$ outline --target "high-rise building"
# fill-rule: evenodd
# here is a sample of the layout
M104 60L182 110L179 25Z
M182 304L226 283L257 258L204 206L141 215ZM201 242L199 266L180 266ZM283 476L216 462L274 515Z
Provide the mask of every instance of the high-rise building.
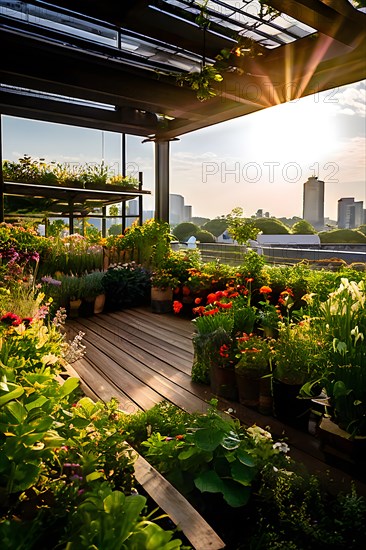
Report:
M355 201L354 197L345 197L338 200L338 223L337 221L338 228L345 228L350 229L355 228L359 226L364 223L364 214L363 201Z
M190 221L192 214L192 206L188 205L185 205L185 200L183 196L178 194L169 194L169 204L170 214L169 216L171 225L174 226L186 221Z
M324 227L324 181L318 180L316 176L312 176L304 183L303 198L303 219L311 223L314 227L319 229Z

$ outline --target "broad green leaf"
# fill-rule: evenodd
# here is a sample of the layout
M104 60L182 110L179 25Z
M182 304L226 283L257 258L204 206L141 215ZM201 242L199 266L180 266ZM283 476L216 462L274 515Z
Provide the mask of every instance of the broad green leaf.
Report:
M10 392L1 396L0 399L0 406L1 406L7 403L12 400L14 400L20 397L24 392L24 388L23 388L19 386L18 387Z
M44 396L42 396L25 405L27 410L30 411L35 408L41 408L45 403L49 401L49 399Z
M231 432L223 437L221 444L225 449L229 450L233 450L238 448L240 444L240 439L236 433L235 432Z
M194 446L191 446L181 452L178 456L179 460L186 460L193 456L195 453L196 455L196 451Z
M336 398L347 395L347 389L343 381L336 381L333 387L333 394L335 398Z
M112 491L114 492L105 498L103 503L105 512L108 514L120 514L123 512L123 508L125 504L126 497L122 492L118 491ZM94 472L87 477L89 478L94 474L99 473L100 472Z
M201 492L220 493L224 493L224 487L223 480L219 477L215 471L210 470L204 472L197 477L194 481L195 485Z
M194 434L193 440L199 449L206 451L214 451L222 442L225 433L219 430L214 430L206 428L198 429Z
M134 495L126 497L123 511L123 515L118 515L118 532L119 538L121 542L125 541L129 537L131 530L131 526L136 524L142 511L146 504L146 500L143 496L139 495Z
M105 476L103 472L100 472L96 471L91 473L86 476L86 481L89 482L102 478L105 478Z
M23 422L27 417L27 411L25 407L20 403L16 401L7 404L5 408L13 417L19 424Z
M59 394L62 398L72 393L79 385L79 379L77 378L68 378L60 388Z
M231 464L231 470L232 478L239 483L245 486L250 486L252 481L255 476L255 471L253 468L249 467L238 461Z
M247 452L242 449L238 449L236 455L239 461L243 464L250 467L254 467L255 465L255 463L253 459Z
M165 531L157 524L150 522L140 522L137 526L138 531L128 538L128 548L132 550L173 550L181 548L181 541L176 539L175 540L171 540L173 533L172 531Z
M23 462L24 463L17 463L14 474L14 480L12 488L12 492L24 491L33 485L37 482L41 471L41 467L37 465Z
M248 503L251 494L251 490L249 487L245 487L239 484L232 480L224 480L223 485L223 496L225 500L230 506L235 508L243 506Z

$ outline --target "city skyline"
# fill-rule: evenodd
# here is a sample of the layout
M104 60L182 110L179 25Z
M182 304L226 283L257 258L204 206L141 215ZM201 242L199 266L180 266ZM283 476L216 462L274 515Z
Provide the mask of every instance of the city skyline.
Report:
M211 218L228 214L234 207L241 206L248 217L260 208L277 217L302 216L302 201L303 185L311 175L325 181L325 217L337 220L337 206L339 198L350 197L366 202L366 175L365 80L351 85L316 94L293 102L272 107L259 112L182 136L180 140L171 144L171 162L170 193L183 195L193 209L192 215ZM44 157L47 161L66 162L98 162L102 160L118 169L120 165L120 134L104 132L3 116L3 159L16 160L25 154L35 157ZM142 137L127 136L127 159L129 172L144 171L144 188L153 190L154 170L154 152L152 143L142 144ZM151 197L144 200L144 210L152 210L155 200Z

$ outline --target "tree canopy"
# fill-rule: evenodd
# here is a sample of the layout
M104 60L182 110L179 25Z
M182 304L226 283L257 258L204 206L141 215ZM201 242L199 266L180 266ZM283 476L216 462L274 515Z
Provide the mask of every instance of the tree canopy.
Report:
M320 232L319 235L321 243L366 243L366 235L361 232L361 231L349 229L335 229L335 230L323 232Z
M223 233L228 227L228 220L225 218L216 218L205 223L201 228L211 233L216 237L217 237Z
M299 221L295 223L292 227L292 231L291 229L292 234L302 235L306 235L315 234L317 233L314 227L306 220L299 220Z
M275 218L257 218L253 220L255 225L262 234L267 235L271 235L290 234L290 229L286 225L279 220Z
M188 240L192 235L196 236L196 234L200 229L197 225L191 222L184 222L180 224L179 224L175 227L173 231L174 235L180 242Z

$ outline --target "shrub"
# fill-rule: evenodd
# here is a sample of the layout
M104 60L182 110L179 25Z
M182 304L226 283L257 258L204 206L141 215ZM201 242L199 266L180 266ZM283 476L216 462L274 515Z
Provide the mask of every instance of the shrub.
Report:
M150 279L150 273L141 266L133 262L128 264L118 265L110 267L106 272L102 280L102 285L106 294L106 309L111 311L141 305L149 300L151 284Z

